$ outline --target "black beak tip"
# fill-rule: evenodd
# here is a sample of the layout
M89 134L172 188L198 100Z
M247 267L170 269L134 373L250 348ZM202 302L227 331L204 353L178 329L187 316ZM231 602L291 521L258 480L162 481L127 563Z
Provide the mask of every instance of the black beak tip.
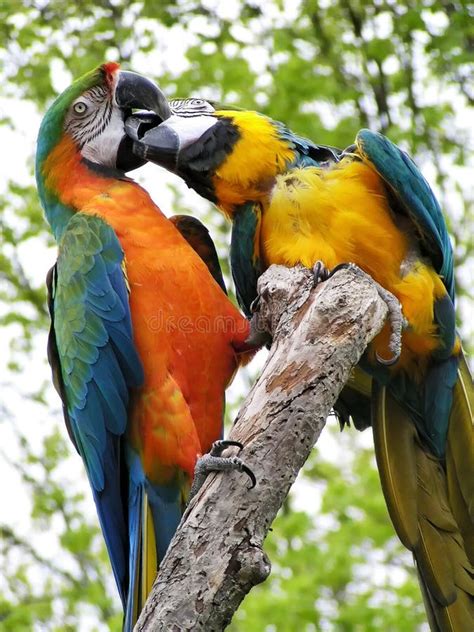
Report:
M158 125L146 131L137 124L137 121L129 120L135 117L128 117L125 128L128 135L134 140L133 151L137 156L172 170L175 170L180 147L179 136L174 130L164 125Z
M134 141L133 144L133 148L132 150L134 154L135 155L139 158L143 159L144 160L148 160L147 157L147 147L142 142L138 141Z

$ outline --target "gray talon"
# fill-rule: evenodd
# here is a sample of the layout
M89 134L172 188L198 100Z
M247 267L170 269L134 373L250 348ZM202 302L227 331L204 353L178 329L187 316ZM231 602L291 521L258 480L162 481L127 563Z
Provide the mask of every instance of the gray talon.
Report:
M318 260L313 266L314 286L329 279L332 274L326 267L322 261Z
M260 306L260 295L257 294L257 295L250 305L250 311L253 315L255 313L259 310Z
M211 449L209 453L211 456L220 457L222 453L227 447L234 446L239 448L239 452L244 448L243 444L239 442L231 440L216 440L212 445Z
M254 488L256 485L257 481L256 477L250 468L247 466L241 461L240 460L241 466L241 471L247 474L251 480L252 484L251 485L248 489L250 490Z
M391 329L389 344L389 349L392 356L388 359L381 358L377 353L375 354L377 362L384 366L393 366L400 358L402 344L401 339L402 332L407 324L402 312L400 303L394 295L383 287L352 262L347 264L341 264L337 266L332 270L331 274L342 268L349 268L359 275L368 276L374 284L380 297L385 303L388 309L388 318L390 323Z
M375 352L375 356L378 364L389 367L390 366L392 366L398 362L400 354L397 355L393 355L391 358L387 359L382 358L377 352Z
M227 457L222 457L222 452L227 448L232 446L239 448L239 452L244 448L243 444L239 442L230 440L219 440L214 442L209 453L204 455L198 459L195 467L194 478L190 492L188 503L197 493L202 486L208 474L212 472L237 471L245 473L250 479L252 483L249 489L255 488L256 482L256 477L250 468L237 456Z
M375 355L378 363L384 366L393 366L399 359L401 352L401 337L403 329L407 326L407 322L403 316L400 303L393 294L384 288L356 265L351 262L338 264L329 273L322 262L318 260L313 269L315 276L315 281L317 284L316 274L325 275L324 281L333 276L338 271L344 269L349 269L360 276L362 275L370 278L375 285L380 298L384 301L388 309L388 317L391 327L391 331L389 343L389 349L392 356L388 359L384 359L376 353Z

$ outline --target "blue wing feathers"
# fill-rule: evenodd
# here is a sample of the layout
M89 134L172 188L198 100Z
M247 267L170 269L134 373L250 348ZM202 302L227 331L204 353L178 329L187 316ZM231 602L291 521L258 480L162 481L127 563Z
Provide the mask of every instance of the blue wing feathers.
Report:
M251 317L250 306L257 295L257 281L262 271L259 263L254 254L255 244L258 239L256 233L258 229L258 219L253 204L249 203L241 207L233 220L230 255L232 274L236 288L237 299L247 317Z
M446 359L451 355L456 338L456 318L454 305L449 295L445 295L434 303L434 316L435 320L438 325L438 334L442 343L440 347L433 352L434 357L441 360Z
M428 183L410 157L385 137L378 133L364 129L359 131L356 141L358 147L362 154L375 168L395 194L412 221L418 229L421 242L424 246L424 251L430 258L436 270L443 279L449 295L454 303L454 282L452 249L445 221L439 204Z
M106 454L107 434L105 430L104 417L98 394L93 386L91 386L88 393L86 406L81 410L76 410L70 414L76 438L82 448L81 454L85 462L87 474L93 489L99 491L103 491L104 487L104 474L103 467Z
M453 253L446 224L440 207L429 185L411 158L383 135L362 129L357 136L356 143L363 159L369 162L384 180L402 208L416 227L423 256L428 257L436 271L442 277L447 293L434 303L434 319L438 326L438 333L441 344L433 353L433 360L428 368L422 385L417 384L406 375L400 374L389 381L389 389L411 412L413 420L423 440L438 457L444 457L454 387L457 377L458 358L452 352L456 337L454 299Z
M138 581L140 562L140 547L143 524L143 518L144 490L145 480L143 470L138 456L133 452L129 450L127 455L130 466L128 496L128 530L129 540L128 544L129 548L128 573L129 580L128 591L128 598L126 606L123 632L131 632L133 628L135 615L137 607L136 601L137 597L136 590Z
M143 369L134 344L127 289L122 267L123 251L113 229L98 217L76 214L70 220L60 242L54 308L55 331L71 427L80 453L84 461L120 595L125 605L128 586L128 498L123 496L121 443L127 424L130 389L141 385L143 381Z
M99 362L96 364L94 374L94 381L97 386L97 391L100 395L101 401L101 406L104 413L104 424L106 429L115 434L120 435L124 433L126 428L127 420L128 389L120 369L119 365L110 345L108 345L102 350Z
M128 355L126 354L128 338L127 335L111 326L109 328L110 342L126 382L129 387L140 387L144 379L143 368L140 359L136 354Z
M310 166L320 167L321 163L330 162L338 162L341 151L334 147L322 145L318 145L306 138L297 135L292 132L286 126L279 122L274 122L279 138L285 140L291 148L296 150L295 158L291 166L305 167Z
M107 340L107 331L101 319L94 313L88 312L85 319L85 324L81 333L81 337L84 342L94 346L101 343L104 344Z
M423 384L424 394L424 413L425 431L429 438L434 454L443 459L445 455L448 428L453 396L453 389L457 380L457 372L459 359L456 355L432 365L428 371Z
M80 360L88 365L92 365L98 361L99 357L99 352L98 348L84 340L81 335L74 338L74 347L70 350L73 354L74 359Z
M103 492L99 492L93 488L93 494L102 530L108 551L113 553L111 559L113 572L123 606L125 608L127 595L128 563L128 543L127 522L122 499L121 481L117 474L117 464L122 458L120 451L120 439L108 433L105 455L103 462L104 484Z

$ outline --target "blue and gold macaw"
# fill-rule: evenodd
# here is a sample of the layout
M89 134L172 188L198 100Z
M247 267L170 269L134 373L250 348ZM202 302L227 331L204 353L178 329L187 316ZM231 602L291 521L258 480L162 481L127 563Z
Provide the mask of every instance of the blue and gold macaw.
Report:
M380 134L361 129L353 146L342 152L332 147L317 145L257 112L223 108L200 99L170 101L171 115L165 112L160 125L140 128L140 117L127 121L137 156L156 162L181 176L188 185L212 202L232 221L231 264L239 300L248 315L257 293L256 283L259 276L270 264L314 266L320 260L328 269L352 261L399 300L407 325L403 332L401 354L394 366L389 366L389 325L374 339L337 405L344 422L350 415L358 428L373 426L376 456L389 512L401 541L414 553L430 624L433 630L465 632L474 631L474 457L472 420L473 406L472 383L455 328L453 256L445 221L433 191L409 156Z

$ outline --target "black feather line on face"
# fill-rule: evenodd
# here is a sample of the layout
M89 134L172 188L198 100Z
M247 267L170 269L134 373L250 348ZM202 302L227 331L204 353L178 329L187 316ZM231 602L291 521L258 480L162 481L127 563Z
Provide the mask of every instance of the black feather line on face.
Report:
M231 152L235 144L241 135L237 127L231 119L218 119L215 125L209 129L195 142L180 151L178 162L178 170L182 166L191 171L202 172L212 172L220 165Z
M216 124L204 133L199 140L181 150L179 154L177 166L177 173L183 177L188 185L204 197L213 202L217 202L213 185L213 176L215 171L232 151L235 144L241 135L238 129L231 119L219 119Z
M207 115L212 116L216 110L211 103L203 99L195 98L188 98L186 99L179 99L171 100L169 104L171 111L178 116L185 118L190 118L203 116Z
M90 142L104 131L111 120L113 107L112 98L108 90L105 87L97 86L84 93L82 98L89 108L89 113L85 116L77 119L72 112L69 120L66 125L66 129L82 149L86 143Z

